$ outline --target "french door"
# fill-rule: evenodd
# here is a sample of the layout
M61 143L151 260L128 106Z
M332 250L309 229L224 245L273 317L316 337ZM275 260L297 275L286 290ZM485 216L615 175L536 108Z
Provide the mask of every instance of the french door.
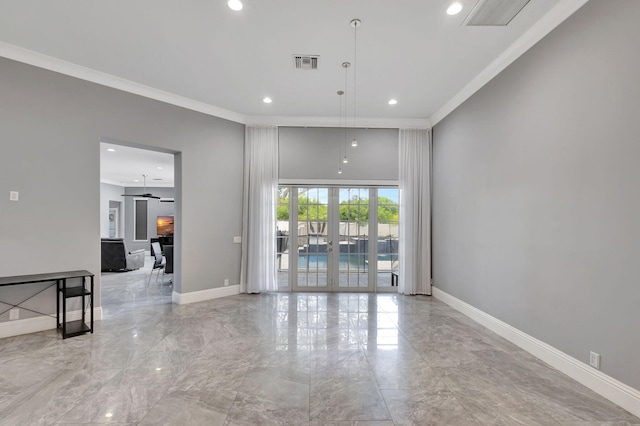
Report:
M279 288L297 291L333 291L368 292L384 290L391 290L391 274L397 267L397 229L398 219L397 188L349 187L280 187L277 217L278 264ZM377 196L381 190L392 197Z

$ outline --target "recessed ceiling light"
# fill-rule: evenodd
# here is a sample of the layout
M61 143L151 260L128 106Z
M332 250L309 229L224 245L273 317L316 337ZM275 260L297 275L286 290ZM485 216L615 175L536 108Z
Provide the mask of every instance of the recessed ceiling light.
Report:
M109 418L113 417L113 413L109 412L107 413L106 413L105 417Z
M107 151L110 152L114 152L117 151L113 148L107 148Z
M395 99L390 99L388 102L389 105L395 105L397 104L397 100Z
M134 179L134 182L139 182L139 179ZM134 335L135 338L137 335Z
M459 2L454 2L449 6L447 10L447 14L452 15L454 15L459 14L463 7L461 3Z
M160 170L164 169L160 166L157 166L158 171L159 170Z
M263 98L263 102L268 104L272 103L272 99L268 97L264 97L266 98Z
M227 2L229 8L235 11L240 11L243 7L243 6L240 0L229 0L228 3Z

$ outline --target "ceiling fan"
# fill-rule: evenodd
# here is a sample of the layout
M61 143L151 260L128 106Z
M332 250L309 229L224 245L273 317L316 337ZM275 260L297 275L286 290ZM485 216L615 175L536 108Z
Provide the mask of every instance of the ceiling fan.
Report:
M146 179L147 175L143 174L144 183L143 184L143 193L141 194L122 194L122 196L140 197L143 198L159 199L162 197L156 196L150 193L146 193Z

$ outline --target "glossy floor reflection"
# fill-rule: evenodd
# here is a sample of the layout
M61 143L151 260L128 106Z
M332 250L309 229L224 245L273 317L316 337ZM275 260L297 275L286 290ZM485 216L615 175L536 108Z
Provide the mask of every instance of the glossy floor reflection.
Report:
M105 320L98 323L95 334L63 340L52 331L0 340L0 425L122 424L127 425L493 425L637 425L640 420L573 381L433 298L377 294L285 294L241 295L195 304L178 306L170 304L170 287L140 285L146 271L106 278L102 296Z

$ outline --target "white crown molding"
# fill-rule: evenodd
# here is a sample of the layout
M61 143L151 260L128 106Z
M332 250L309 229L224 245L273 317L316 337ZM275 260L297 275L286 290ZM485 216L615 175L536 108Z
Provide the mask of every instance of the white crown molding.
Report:
M281 185L296 186L322 186L326 187L339 186L364 186L368 187L373 186L380 186L384 187L389 186L399 186L399 180L365 180L333 179L279 179L278 183Z
M538 42L590 0L560 0L552 9L530 28L459 92L439 109L430 117L430 121L434 126L463 103L480 89Z
M104 178L100 178L100 182L106 184L117 186L123 188L123 192L125 188L145 188L149 189L158 188L173 188L175 187L174 183L160 183L156 182L152 185L147 185L145 186L141 183L132 183L128 184L118 181L112 179Z
M38 316L21 320L9 321L0 323L0 338L10 337L20 335L27 334L49 330L57 328L56 319L55 317L47 316ZM82 313L81 309L76 311L67 311L67 321L73 321L82 319ZM102 307L94 307L94 322L102 320Z
M118 77L33 51L4 42L0 42L0 56L13 60L73 77L145 97L209 115L243 124L246 122L246 117L241 114L188 98Z
M283 127L332 127L337 128L341 127L340 121L339 117L298 117L276 116L247 116L245 124L249 126L254 125L267 125ZM357 128L406 128L427 129L431 128L431 122L427 119L382 118L357 117Z
M172 294L172 302L178 304L188 304L225 297L240 294L240 285L231 285L231 286L215 288L199 291L184 293L178 293L174 291Z
M110 179L104 178L100 178L100 182L103 183L118 186L124 188L127 186L118 181Z
M629 386L537 339L441 290L433 286L433 296L518 346L592 390L635 415L640 417L640 391Z
M146 187L143 183L137 182L138 183L133 183L122 185L124 184L118 184L127 188L147 188L145 189L152 191L154 187L155 188L174 188L175 184L171 182L168 183L163 181L162 183L158 182L155 182L151 185L147 184Z

